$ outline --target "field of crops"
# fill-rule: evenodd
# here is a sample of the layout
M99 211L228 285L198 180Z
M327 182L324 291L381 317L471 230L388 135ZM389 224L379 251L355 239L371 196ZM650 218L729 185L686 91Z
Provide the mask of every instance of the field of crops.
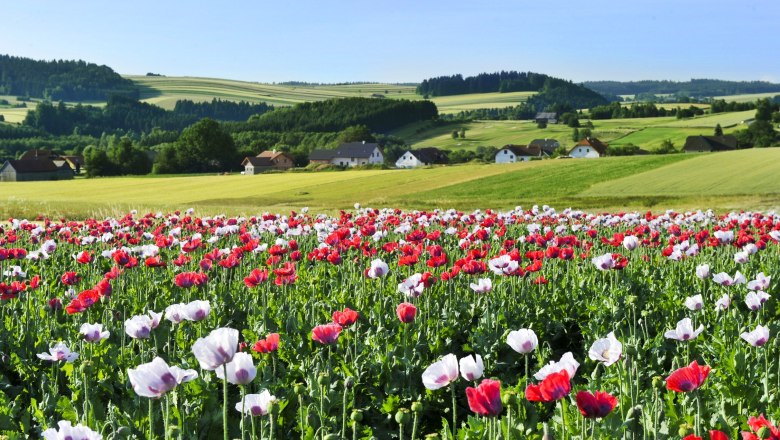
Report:
M753 149L726 153L659 155L602 158L597 160L549 160L510 164L468 164L408 170L358 170L316 173L281 173L252 176L230 175L119 177L50 182L3 182L0 186L0 218L15 216L34 217L41 213L54 217L82 218L112 216L135 208L153 211L169 211L185 204L204 211L246 216L261 210L285 211L307 206L318 211L336 212L350 206L357 201L375 206L391 206L409 209L428 209L445 206L466 210L480 208L507 209L518 204L533 204L543 200L560 209L570 206L602 210L623 208L640 210L713 208L721 212L734 209L780 209L780 193L775 176L780 174L780 149Z
M374 209L357 205L333 217L306 211L238 217L212 216L201 212L141 213L82 221L40 218L33 222L13 218L0 224L0 384L0 433L8 438L86 439L113 438L389 439L456 438L503 439L559 439L776 438L778 431L771 422L780 419L780 348L777 343L776 269L780 263L780 218L776 214L691 212L592 214L537 206L500 211Z

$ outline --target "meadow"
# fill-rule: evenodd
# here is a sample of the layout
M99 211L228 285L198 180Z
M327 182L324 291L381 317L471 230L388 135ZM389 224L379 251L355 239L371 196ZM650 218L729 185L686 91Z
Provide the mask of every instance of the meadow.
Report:
M353 170L333 172L264 174L255 176L221 175L98 178L56 182L4 182L0 187L0 216L35 216L39 214L80 218L113 215L130 209L171 210L184 205L229 215L248 214L261 210L291 210L306 206L319 211L332 212L349 207L356 202L415 209L443 206L465 209L487 208L506 209L521 204L545 202L560 209L571 206L593 209L680 209L709 207L720 210L757 208L770 209L780 207L780 190L774 177L780 172L779 149L756 149L703 155L684 154L602 158L595 160L549 160L510 164L468 164L409 170Z
M534 121L473 121L468 123L442 126L432 126L419 123L393 131L394 135L404 138L415 148L432 146L449 149L475 149L479 146L493 146L499 148L507 144L525 145L535 139L551 138L556 139L563 145L571 148L575 143L572 139L573 129L562 124L550 124L545 128L539 128ZM745 122L753 118L755 111L746 111L700 116L679 120L673 117L592 120L592 135L611 145L635 144L649 151L656 150L667 138L679 149L683 146L687 137L693 135L711 135L719 123L726 134L746 128ZM462 128L466 129L466 138L452 138L452 131ZM587 120L581 119L581 125L585 124Z

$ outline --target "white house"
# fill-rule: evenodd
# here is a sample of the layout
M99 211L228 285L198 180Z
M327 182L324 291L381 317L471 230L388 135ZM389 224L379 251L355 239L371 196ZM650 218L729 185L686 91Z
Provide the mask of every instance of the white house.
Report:
M569 156L573 158L598 158L606 155L607 149L607 145L595 138L587 137L578 142L569 152Z
M431 147L407 151L396 161L395 166L398 168L414 168L422 166L427 166L435 164L442 164L447 163L447 157L441 150Z
M355 142L342 144L337 148L333 150L316 150L318 154L324 151L329 151L329 162L331 164L343 167L352 167L361 165L376 164L382 164L384 160L382 152L377 143L368 143L364 142Z
M542 158L542 150L538 147L530 147L515 145L506 145L496 153L495 160L496 163L513 163L521 161L529 161L535 158Z

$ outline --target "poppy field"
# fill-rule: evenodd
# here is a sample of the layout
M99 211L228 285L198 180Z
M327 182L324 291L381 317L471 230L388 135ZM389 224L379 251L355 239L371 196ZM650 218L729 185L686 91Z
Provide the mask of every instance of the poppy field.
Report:
M130 213L120 217L80 220L62 218L10 219L0 223L0 437L60 439L372 439L766 439L780 439L780 367L775 280L780 262L780 214L755 212L590 213L539 206L501 211L372 209L357 205L334 216L302 211L241 217L213 216L193 211Z

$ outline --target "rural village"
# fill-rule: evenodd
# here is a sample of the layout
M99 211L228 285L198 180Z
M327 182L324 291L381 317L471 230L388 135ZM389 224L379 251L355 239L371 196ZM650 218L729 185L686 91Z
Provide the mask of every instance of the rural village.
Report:
M534 2L356 2L113 2L5 2L0 87L0 440L615 440L780 440L780 58L776 57L780 2L769 0Z

